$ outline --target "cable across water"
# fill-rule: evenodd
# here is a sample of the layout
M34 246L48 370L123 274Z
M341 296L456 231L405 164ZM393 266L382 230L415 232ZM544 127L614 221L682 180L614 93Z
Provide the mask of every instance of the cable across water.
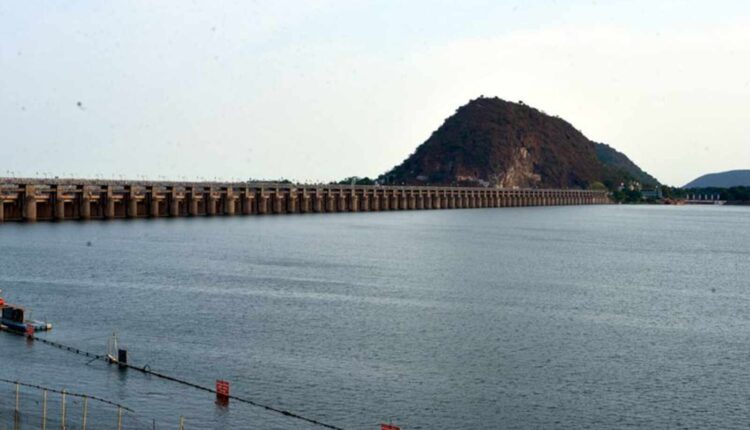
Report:
M315 419L306 417L290 411L263 404L250 399L241 397L234 395L230 395L226 398L231 399L292 418L303 421L322 427L334 430L344 430L343 428L335 425L325 423ZM148 365L140 367L125 363L119 363L118 365L124 367L163 379L174 382L208 392L218 394L215 389L201 385L152 370ZM11 333L29 338L60 349L66 351L87 357L92 358L92 361L99 360L107 361L107 356L88 352L80 349L45 339L36 335L27 335L8 331ZM120 405L101 399L96 399L119 407ZM0 380L0 381L16 383L16 381L12 381ZM90 396L76 395L78 396L95 398ZM122 408L131 412L129 408ZM65 394L75 395L67 392Z

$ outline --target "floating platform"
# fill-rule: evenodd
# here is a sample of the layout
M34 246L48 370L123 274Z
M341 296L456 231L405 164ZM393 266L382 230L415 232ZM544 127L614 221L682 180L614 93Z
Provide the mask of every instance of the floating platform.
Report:
M7 304L1 301L0 306L1 311L0 322L0 328L10 331L21 333L28 333L32 328L34 332L41 331L47 331L52 329L52 325L46 322L25 319L25 309L19 306Z
M22 333L26 333L29 326L33 327L35 332L42 331L48 331L52 329L52 324L40 321L32 320L27 320L22 323L17 322L13 321L7 321L4 319L0 319L0 329L16 332Z

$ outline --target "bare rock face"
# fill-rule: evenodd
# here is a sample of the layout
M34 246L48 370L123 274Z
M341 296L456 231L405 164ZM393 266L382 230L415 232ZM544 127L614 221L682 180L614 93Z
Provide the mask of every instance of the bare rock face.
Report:
M594 182L613 182L633 176L623 170L607 165L598 158L597 145L567 122L520 103L507 102L497 98L478 98L461 107L408 158L401 164L379 178L381 183L420 185L456 185L513 188L587 188ZM623 155L607 147L607 151L612 151L632 164L638 172L644 173Z

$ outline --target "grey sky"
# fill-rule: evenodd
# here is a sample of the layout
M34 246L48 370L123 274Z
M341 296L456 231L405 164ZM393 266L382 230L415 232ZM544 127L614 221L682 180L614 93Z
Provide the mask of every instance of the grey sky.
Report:
M299 180L328 180L353 175L374 176L399 163L459 106L480 95L521 101L566 119L590 138L616 147L662 181L678 186L706 172L750 167L750 2L632 1L503 2L495 1L310 1L179 1L129 1L1 2L0 11L0 174L76 176L198 178L289 178Z

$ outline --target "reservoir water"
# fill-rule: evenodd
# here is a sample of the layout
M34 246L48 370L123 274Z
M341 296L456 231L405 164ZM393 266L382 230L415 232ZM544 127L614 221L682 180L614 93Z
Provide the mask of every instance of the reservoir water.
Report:
M51 320L55 328L44 337L102 354L110 333L116 331L132 362L211 387L216 379L230 380L232 393L349 429L373 429L390 420L406 429L465 428L747 428L750 418L750 209L733 207L587 206L345 214L68 223L8 224L0 226L0 286L7 301L28 306L34 318ZM130 371L123 372L74 354L0 332L0 377L98 395L134 408L140 427L177 428L178 416L185 416L186 428L300 429L316 427L245 404L216 405L211 394ZM0 427L11 403L8 395L0 397Z

